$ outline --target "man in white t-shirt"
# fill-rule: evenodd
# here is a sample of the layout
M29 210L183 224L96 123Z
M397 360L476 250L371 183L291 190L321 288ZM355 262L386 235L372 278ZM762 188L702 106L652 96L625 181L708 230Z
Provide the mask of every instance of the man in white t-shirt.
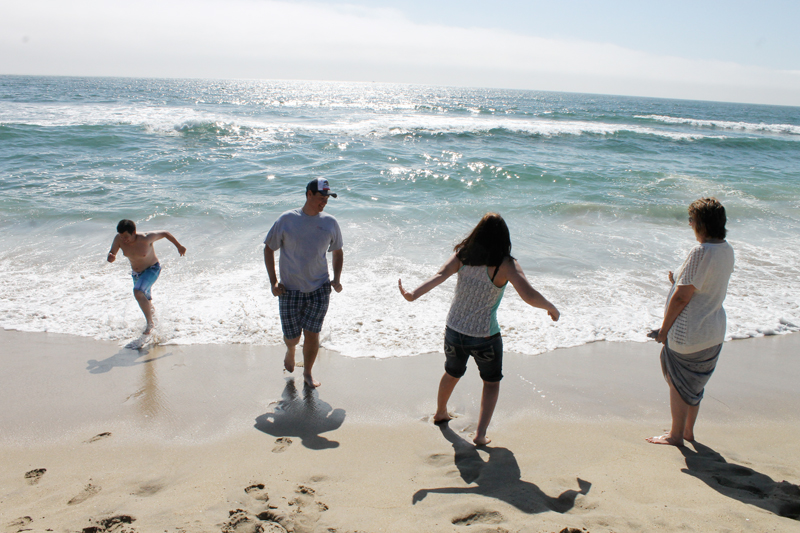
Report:
M303 336L303 368L304 380L308 386L316 387L321 384L312 377L312 369L319 350L319 336L328 307L332 288L337 292L341 292L340 276L343 264L343 243L341 231L335 218L323 212L329 197L337 197L330 189L328 181L322 177L310 181L306 187L306 201L303 207L284 212L273 225L265 239L264 258L273 296L279 297L279 308L284 340L287 347L283 368L292 373L295 367L295 349ZM333 281L329 277L326 252L332 253ZM274 253L280 249L279 265L280 281L276 275Z

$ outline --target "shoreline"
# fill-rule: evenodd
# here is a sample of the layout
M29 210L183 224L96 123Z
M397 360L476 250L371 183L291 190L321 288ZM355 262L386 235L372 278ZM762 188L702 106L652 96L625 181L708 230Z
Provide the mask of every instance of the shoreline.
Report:
M5 347L0 362L8 373L0 382L0 396L6 409L0 415L4 430L0 443L14 437L39 438L42 424L53 429L54 434L77 427L107 423L146 424L151 428L172 429L159 435L182 440L210 425L210 437L249 428L245 420L289 394L286 380L291 376L283 371L284 346L224 345L166 345L131 351L114 343L69 335L0 330L0 340ZM493 426L518 416L570 420L629 420L652 423L669 420L668 391L658 361L660 346L653 342L633 343L603 341L531 356L508 352L504 353L504 377ZM317 396L347 411L349 421L376 424L421 420L434 412L438 382L443 372L443 353L391 358L348 357L322 347L315 368L315 375L322 383ZM702 419L740 423L759 420L800 421L800 393L793 377L800 374L800 335L784 335L725 342L717 369L707 387L701 414ZM482 381L471 364L451 398L450 408L465 419L477 419ZM300 367L294 373L298 393L303 390ZM25 419L34 412L39 419L26 428Z
M104 531L288 531L307 532L404 531L559 532L566 527L596 532L643 531L765 531L797 527L800 516L800 423L800 392L793 381L800 368L800 335L726 342L717 372L709 383L697 427L698 449L651 445L643 440L669 425L668 389L661 375L656 344L597 343L531 356L505 353L503 386L485 449L470 445L480 398L480 382L473 364L454 392L450 407L458 416L448 426L436 427L430 421L443 362L441 353L384 359L348 357L322 349L314 373L323 385L315 391L303 389L301 375L282 375L282 347L226 346L157 346L141 353L122 349L113 343L63 335L1 331L3 376L0 383L3 464L0 468L0 522L7 530Z

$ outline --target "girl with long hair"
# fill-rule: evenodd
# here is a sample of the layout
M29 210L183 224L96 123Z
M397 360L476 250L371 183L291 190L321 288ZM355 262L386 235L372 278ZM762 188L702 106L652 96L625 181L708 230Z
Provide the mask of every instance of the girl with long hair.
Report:
M402 296L408 301L415 300L457 273L457 285L446 323L444 348L445 354L445 373L440 380L434 424L446 424L451 418L447 408L447 403L456 385L465 372L469 356L474 358L483 381L483 388L478 426L473 442L477 445L486 445L491 441L485 436L499 396L499 385L502 378L502 360L503 346L496 312L509 281L522 299L531 306L545 310L554 322L561 316L557 308L531 286L518 262L511 255L511 242L508 226L498 213L487 213L464 240L455 246L454 253L434 276L412 291L406 291L399 279L398 284Z

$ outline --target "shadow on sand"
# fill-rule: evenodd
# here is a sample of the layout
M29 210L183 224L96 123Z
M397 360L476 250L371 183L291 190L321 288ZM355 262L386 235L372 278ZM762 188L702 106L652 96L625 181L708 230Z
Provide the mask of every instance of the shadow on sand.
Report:
M338 447L340 443L325 438L320 434L338 429L343 423L347 413L342 409L334 409L327 403L319 399L318 390L304 385L302 395L298 392L293 378L288 378L281 399L271 412L258 416L254 427L260 431L276 437L297 437L301 439L303 445L310 449L318 450Z
M592 483L577 478L579 490L567 490L557 497L548 496L534 484L521 480L521 473L514 455L510 450L499 447L482 447L489 455L488 461L484 462L475 446L458 435L446 425L439 426L442 434L453 446L455 454L454 460L462 479L467 483L476 483L475 487L450 487L419 490L414 495L412 501L415 504L431 493L450 494L476 494L501 500L512 505L523 512L531 514L552 511L564 513L572 509L579 494L588 494Z
M685 458L687 468L681 471L699 479L718 492L726 496L768 511L783 517L800 520L800 487L785 481L777 482L768 476L745 466L727 462L723 456L714 450L694 441L694 451L687 447L681 447L680 449Z
M171 352L165 353L160 355L149 357L150 350L133 349L123 348L117 353L101 361L93 360L87 360L87 370L93 374L97 374L109 372L113 367L130 367L150 363L156 360L171 356Z

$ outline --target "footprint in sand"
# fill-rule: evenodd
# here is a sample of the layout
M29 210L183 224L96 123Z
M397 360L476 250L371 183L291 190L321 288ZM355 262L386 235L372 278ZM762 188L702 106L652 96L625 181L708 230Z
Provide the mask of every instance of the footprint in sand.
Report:
M425 461L429 465L444 467L453 465L453 459L452 454L440 454L436 453L429 456Z
M86 441L84 442L88 444L95 442L111 436L112 434L109 432L104 432L99 434L98 434Z
M497 524L503 521L504 517L499 512L493 511L478 511L459 517L454 518L450 521L455 525L464 526L469 526L475 524Z
M301 485L297 488L296 492L300 494L311 495L313 495L317 492L312 488L307 486Z
M290 524L286 516L270 511L266 511L259 514L255 517L262 521L262 525L265 533L281 533L290 531L296 531L294 525Z
M314 531L317 522L319 521L321 513L328 510L328 506L322 502L315 499L316 492L313 488L303 485L299 485L295 492L299 495L288 503L294 507L291 517L295 531Z
M85 501L96 494L101 490L101 487L92 485L90 482L86 486L81 493L80 493L67 502L67 505L74 505L79 504Z
M292 439L287 437L280 437L276 439L274 448L272 450L273 453L281 453L285 451L292 443Z
M256 500L267 502L270 499L265 489L265 484L258 484L254 484L249 486L244 489L245 492Z
M125 524L130 524L137 519L128 515L118 515L101 519L90 519L90 522L95 524L82 530L82 533L134 533L134 530L123 526Z
M26 472L24 476L27 481L29 485L33 485L37 484L46 471L47 470L43 468L39 468Z
M157 481L145 483L140 485L138 489L134 494L141 497L149 497L155 495L163 489L165 485Z
M221 533L287 533L287 529L272 519L276 517L270 513L262 513L257 516L253 516L243 509L229 510L229 520L222 525Z
M34 520L29 516L24 516L12 521L6 525L6 531L16 533L24 531L29 531L30 529L26 527Z

